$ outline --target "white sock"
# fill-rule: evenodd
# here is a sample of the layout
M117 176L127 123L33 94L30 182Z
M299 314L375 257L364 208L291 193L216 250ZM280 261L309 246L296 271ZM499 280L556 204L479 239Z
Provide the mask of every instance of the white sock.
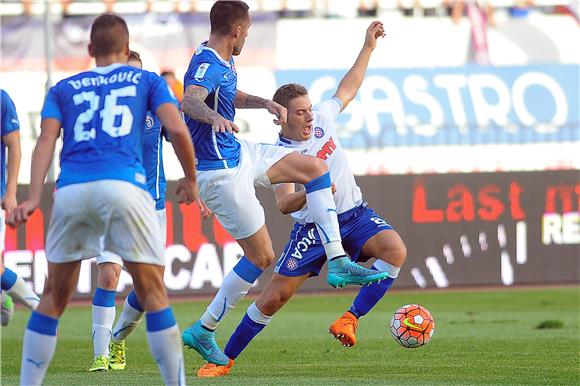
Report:
M328 173L306 184L306 197L308 210L315 223L327 256L329 260L335 257L345 255L341 242L341 238L335 203L333 197L330 186L330 174Z
M215 330L220 322L227 314L230 310L234 308L237 304L247 293L253 284L248 282L243 279L233 270L231 270L224 279L218 292L200 319L202 323L202 325L210 329Z
M23 304L27 307L32 310L36 309L38 305L40 300L38 296L27 286L22 278L18 276L13 286L9 289L6 292L10 295L16 300Z
M57 339L56 335L58 320L35 312L33 311L24 334L20 378L20 385L25 386L32 386L41 385L51 360L55 351Z
M147 336L151 352L160 369L161 374L165 385L185 385L184 359L183 358L181 336L170 307L163 310L151 313L147 312Z
M92 304L92 334L93 340L94 356L101 355L109 356L109 345L111 337L111 332L115 317L115 307L105 307L99 306Z
M373 267L378 270L388 272L389 277L395 279L393 278L397 278L400 271L400 268L392 265L391 264L379 259L378 259L374 262Z
M142 311L135 308L130 304L129 298L127 298L124 303L122 312L120 316L113 329L112 340L117 343L126 339L138 325L142 319L144 313Z

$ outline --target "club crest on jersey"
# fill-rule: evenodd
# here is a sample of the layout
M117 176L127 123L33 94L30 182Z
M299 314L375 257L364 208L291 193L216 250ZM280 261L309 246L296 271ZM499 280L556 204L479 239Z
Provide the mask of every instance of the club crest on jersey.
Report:
M324 131L320 126L319 128L318 126L314 128L314 136L319 139L323 137L324 135Z
M198 68L194 76L195 79L198 80L198 81L203 79L206 72L210 66L210 63L202 63Z
M146 120L146 129L151 129L153 127L154 123L154 122L153 118L149 115L147 115Z

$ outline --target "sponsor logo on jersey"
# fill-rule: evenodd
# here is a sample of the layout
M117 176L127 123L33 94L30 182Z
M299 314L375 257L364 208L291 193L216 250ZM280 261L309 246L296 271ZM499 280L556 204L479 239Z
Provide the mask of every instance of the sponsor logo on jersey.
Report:
M314 128L314 136L319 139L323 137L324 135L324 130L320 127L318 126Z
M322 146L321 150L318 151L316 156L321 159L323 160L327 160L328 156L329 156L333 153L336 148L336 144L331 136L328 141Z

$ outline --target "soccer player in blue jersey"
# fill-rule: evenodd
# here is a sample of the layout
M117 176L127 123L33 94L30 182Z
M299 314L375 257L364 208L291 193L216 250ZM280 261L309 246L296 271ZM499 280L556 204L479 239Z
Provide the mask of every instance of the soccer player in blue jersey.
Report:
M304 86L291 84L280 87L272 99L288 109L288 121L283 124L278 145L319 157L329 166L336 189L334 199L336 203L343 245L355 262L376 258L373 269L389 272L386 280L362 287L349 310L330 327L330 332L346 346L353 346L356 342L355 331L360 317L369 312L384 295L393 283L406 257L406 247L396 231L364 202L360 189L357 185L345 154L338 140L335 121L337 116L355 96L363 80L371 54L379 37L384 36L383 24L375 20L367 29L363 48L354 64L341 81L333 98L320 104L313 109ZM276 186L274 190L279 209L284 213L291 213L296 222L288 243L276 265L272 279L255 302L249 306L247 312L228 342L224 350L230 362L226 365L211 363L204 366L197 372L199 377L216 377L228 375L236 359L250 342L270 321L272 317L293 295L308 277L318 275L326 260L320 233L314 223L306 201L304 190L296 191L294 184L285 183Z
M305 195L312 218L323 237L322 244L329 261L328 281L331 286L340 287L349 284L367 284L387 278L387 273L368 269L353 263L346 255L341 242L335 203L332 197L330 175L323 161L315 157L303 155L290 149L275 145L255 144L236 138L234 134L238 129L234 122L235 108L264 108L276 116L275 123L286 124L286 109L275 102L247 94L237 89L237 77L233 57L241 53L251 23L247 5L241 1L217 1L212 7L210 14L211 30L209 40L196 50L185 76L185 91L181 106L197 151L196 165L200 190L200 197L244 251L244 255L235 267L225 277L220 289L201 318L182 334L184 344L194 349L210 362L226 365L229 360L215 343L215 330L228 311L233 308L247 292L266 267L274 262L274 252L265 221L264 211L256 196L254 185L270 186L277 183L294 182L305 185Z
M1 201L0 216L0 252L1 296L1 325L5 326L9 323L14 311L11 295L32 310L37 307L39 300L38 296L26 286L22 278L13 271L3 266L2 255L4 249L5 233L4 212L9 213L17 206L16 191L21 155L19 130L20 126L15 106L8 93L0 88L0 175L0 197Z
M178 183L177 194L181 202L191 203L197 199L196 174L192 167L195 155L190 137L164 81L157 74L126 66L129 50L129 33L125 21L116 15L105 14L96 18L91 28L89 52L95 59L97 67L60 81L48 93L42 110L41 133L33 154L29 198L9 214L8 223L15 226L25 221L40 204L44 180L62 127L63 143L60 160L60 171L47 235L46 248L48 275L40 304L29 320L24 336L20 380L22 385L40 385L55 351L58 322L77 284L82 259L98 256L104 250L99 238L104 234L104 248L122 257L126 268L133 277L135 291L146 313L147 335L151 351L160 369L163 382L168 385L184 385L185 379L179 330L169 304L163 280L164 260L163 239L152 198L146 188L146 177L142 162L144 131L147 111L154 111L168 132L185 175Z
M92 315L93 362L88 372L115 370L122 370L126 367L125 350L125 339L136 327L142 318L144 310L138 300L134 290L130 292L124 303L122 312L113 333L112 329L115 316L115 294L123 263L122 258L108 251L104 252L96 258L98 267L97 286L93 300ZM154 200L156 212L161 230L161 237L164 242L166 238L166 214L165 207L166 181L164 172L162 151L163 139L166 133L156 115L148 111L145 126L143 160L148 190ZM137 68L142 69L142 62L139 54L134 51L130 51L127 65Z

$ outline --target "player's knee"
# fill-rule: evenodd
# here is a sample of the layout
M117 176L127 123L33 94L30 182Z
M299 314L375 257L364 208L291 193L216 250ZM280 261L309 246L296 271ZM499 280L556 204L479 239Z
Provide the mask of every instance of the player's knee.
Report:
M262 270L264 270L267 268L274 262L275 256L273 249L269 249L269 250L263 252L255 255L253 260L255 260L253 262L256 266Z
M100 271L98 277L97 284L99 288L105 289L111 291L116 290L120 274L121 273L114 269L105 269Z
M382 251L379 255L380 259L388 263L397 267L401 267L404 263L406 259L407 255L407 250L405 245L402 241L393 245L387 245L383 246Z
M281 308L286 304L292 295L292 294L286 291L282 290L283 291L271 292L262 303L258 305L260 310L266 315L270 316L277 312Z

